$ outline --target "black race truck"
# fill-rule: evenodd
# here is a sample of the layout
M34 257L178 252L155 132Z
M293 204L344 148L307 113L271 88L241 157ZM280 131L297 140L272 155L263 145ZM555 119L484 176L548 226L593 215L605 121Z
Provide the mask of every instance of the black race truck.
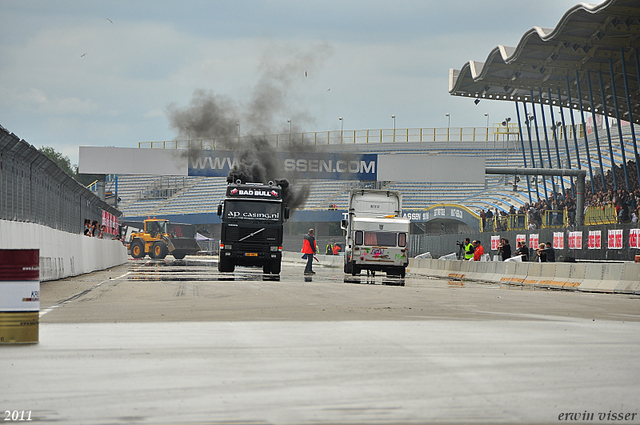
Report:
M222 204L218 205L218 213L222 221L218 268L219 272L233 272L236 266L245 266L262 267L265 274L279 274L281 270L283 231L283 224L289 217L289 209L282 200L282 187L276 183L271 182L267 184L234 182L228 184L225 198Z

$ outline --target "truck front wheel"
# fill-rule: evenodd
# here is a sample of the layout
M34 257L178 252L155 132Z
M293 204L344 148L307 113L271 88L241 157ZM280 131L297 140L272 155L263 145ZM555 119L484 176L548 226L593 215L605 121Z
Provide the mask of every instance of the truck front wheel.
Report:
M143 258L145 255L144 243L138 239L135 239L131 244L130 248L132 257L137 258Z
M275 261L271 263L270 272L273 274L280 274L281 270L281 262L279 261Z
M151 254L152 258L157 259L164 259L168 253L168 249L166 243L163 241L157 241L153 244Z
M235 265L229 260L221 257L219 260L218 264L218 268L219 272L233 272L235 268Z

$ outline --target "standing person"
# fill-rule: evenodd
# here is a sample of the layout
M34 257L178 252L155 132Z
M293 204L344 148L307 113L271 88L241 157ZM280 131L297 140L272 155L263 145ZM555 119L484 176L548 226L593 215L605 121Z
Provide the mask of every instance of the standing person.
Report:
M97 220L93 220L91 225L90 236L95 237L99 236L98 235L99 229L98 221Z
M315 274L312 269L312 265L314 257L317 251L316 241L314 235L314 229L310 228L308 234L304 238L303 243L303 247L302 252L305 254L307 262L304 272L306 274Z
M480 261L483 254L484 254L484 250L479 240L476 240L472 243L474 243L474 248L473 261Z
M337 243L334 243L333 246L333 255L336 255L336 257L341 249L341 248Z
M547 255L545 243L540 243L538 248L536 252L537 252L537 255L536 262L547 262Z
M546 261L549 262L555 262L555 252L553 247L551 243L550 242L546 242L546 246L545 250L546 256Z
M502 260L504 261L510 258L511 258L511 247L507 238L502 238L500 243L499 246L498 252L501 256Z
M464 259L468 261L473 259L474 257L474 249L475 251L474 245L470 242L470 238L465 238L465 239L464 247L465 253Z
M329 242L326 247L326 250L325 255L333 255L333 246L331 242Z
M517 250L515 252L516 255L520 255L523 262L527 262L528 260L528 249L525 242L523 241L519 241Z

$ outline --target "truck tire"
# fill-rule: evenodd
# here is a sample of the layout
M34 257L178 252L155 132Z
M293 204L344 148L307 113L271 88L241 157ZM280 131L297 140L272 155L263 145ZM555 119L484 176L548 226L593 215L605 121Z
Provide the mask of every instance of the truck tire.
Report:
M155 259L164 259L166 256L168 252L168 248L165 242L160 240L158 241L157 241L153 244L150 256Z
M222 258L220 258L218 264L218 271L221 272L233 272L235 268L235 266L230 260L226 260Z
M397 267L395 267L387 269L387 276L396 276L403 279L405 278L406 271L405 267L401 266Z
M131 244L130 248L132 257L137 258L144 258L145 254L145 251L144 244L141 240L137 239L131 243Z
M352 276L356 276L360 274L361 272L361 271L360 267L357 266L352 264L351 267L351 272Z
M347 274L351 274L352 272L353 264L349 262L345 262L344 267L344 273Z
M280 274L281 270L281 262L279 261L275 261L271 263L270 272L273 274Z
M265 262L262 267L263 271L263 274L270 274L271 270L271 264L269 262Z

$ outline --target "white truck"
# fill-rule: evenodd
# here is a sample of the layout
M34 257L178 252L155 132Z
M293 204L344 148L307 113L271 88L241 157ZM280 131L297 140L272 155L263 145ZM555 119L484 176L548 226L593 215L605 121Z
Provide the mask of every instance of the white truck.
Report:
M395 275L404 278L408 261L407 241L410 228L410 220L401 216L401 192L375 189L356 189L351 191L347 218L342 220L342 227L346 232L346 244L344 254L344 272L348 274L357 275L363 270L372 271L383 271L390 275Z

